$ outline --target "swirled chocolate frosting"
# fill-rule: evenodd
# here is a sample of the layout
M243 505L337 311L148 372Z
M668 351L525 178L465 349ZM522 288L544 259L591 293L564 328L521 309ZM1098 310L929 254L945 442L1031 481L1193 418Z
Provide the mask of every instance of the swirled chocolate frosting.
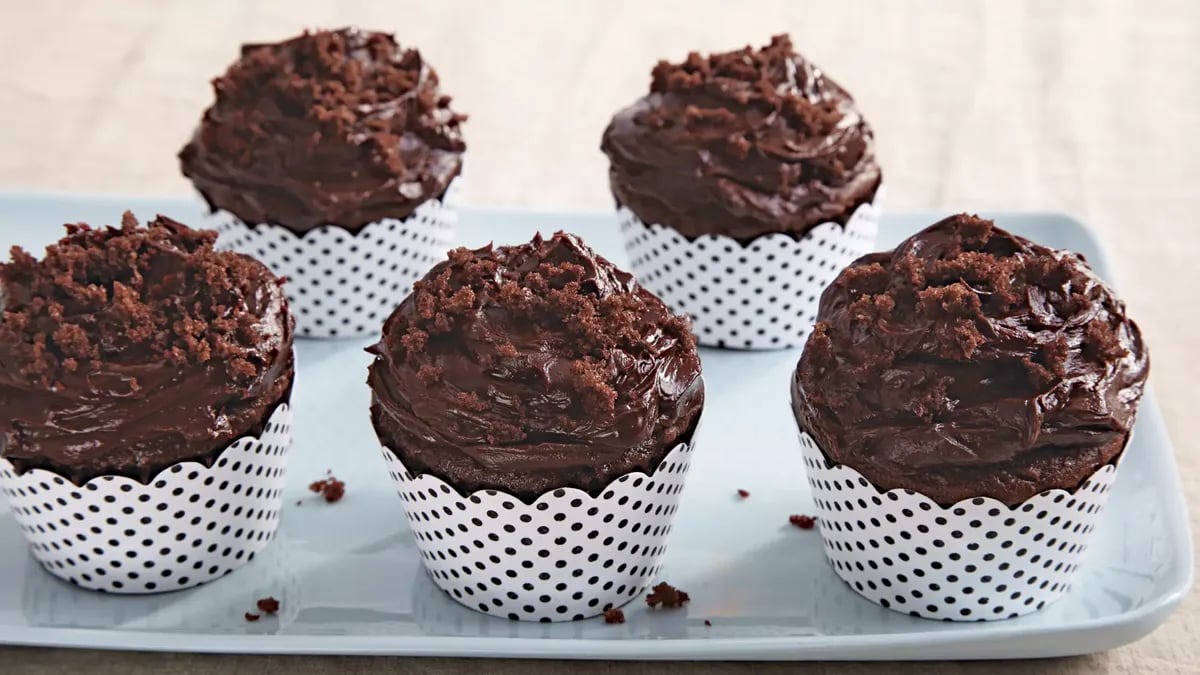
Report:
M450 110L450 97L440 93L437 74L415 49L400 49L391 35L346 29L305 34L280 43L243 46L241 58L212 83L217 99L204 114L197 132L179 154L183 171L214 210L227 210L248 224L275 223L300 233L329 223L353 231L379 219L405 219L427 200L440 197L461 168L464 145L460 125L465 117Z
M634 470L650 472L676 444L690 440L704 402L700 362L688 321L671 314L665 304L572 235L559 233L548 239L538 236L525 245L456 250L427 274L384 324L382 341L368 350L375 355L368 381L373 393L372 420L383 444L397 454L411 471L436 475L465 493L486 488L503 490L529 502L548 490L573 486L597 495L614 478Z
M692 52L683 63L660 62L653 70L650 93L616 115L604 133L601 147L610 159L610 185L617 202L631 209L643 222L671 227L690 238L713 233L746 241L765 234L782 232L800 236L823 221L845 224L858 205L871 202L881 182L881 171L875 160L873 134L847 92L795 52L789 37L781 34L760 50L744 49L705 57Z
M989 497L1014 505L1051 488L1072 489L1122 452L1129 438L1149 368L1148 353L1136 324L1126 317L1125 306L1077 254L1049 249L1011 234L978 217L957 214L903 241L893 252L866 255L844 270L822 296L816 325L796 369L791 393L796 420L831 460L857 470L881 489L908 488L946 505L966 498Z
M15 247L10 262L0 266L4 315L0 327L0 454L21 471L42 467L81 484L100 475L124 475L144 481L181 460L209 463L231 442L244 435L256 435L275 406L287 398L293 380L292 325L281 283L261 263L240 254L214 251L215 231L194 230L161 215L143 227L127 212L120 228L67 225L67 236L48 248L41 261Z

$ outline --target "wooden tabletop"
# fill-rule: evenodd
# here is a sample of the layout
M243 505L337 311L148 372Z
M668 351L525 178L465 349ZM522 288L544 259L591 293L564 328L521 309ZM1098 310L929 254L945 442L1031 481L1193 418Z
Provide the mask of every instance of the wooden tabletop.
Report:
M1097 228L1115 256L1119 287L1153 351L1153 383L1173 437L1195 528L1200 500L1200 454L1186 422L1200 405L1195 378L1200 336L1193 253L1200 243L1200 4L1186 2L895 1L656 2L652 0L387 2L127 0L96 3L40 0L0 3L0 188L159 195L189 193L174 158L212 97L208 81L228 65L242 42L278 40L306 28L352 25L395 32L403 43L418 46L438 71L457 108L472 116L466 128L472 177L465 200L480 205L607 208L612 206L598 137L612 113L647 90L651 65L659 58L763 43L774 33L789 31L802 51L853 92L875 129L892 208L1065 210ZM88 669L92 673L195 673L230 670L255 673L396 672L560 672L564 664L435 660L129 654L0 648L4 672ZM1022 664L812 665L805 673L1008 673L1013 668L1039 673L1195 673L1200 666L1200 606L1193 595L1163 628L1135 644L1094 656ZM574 664L584 673L795 673L792 664Z

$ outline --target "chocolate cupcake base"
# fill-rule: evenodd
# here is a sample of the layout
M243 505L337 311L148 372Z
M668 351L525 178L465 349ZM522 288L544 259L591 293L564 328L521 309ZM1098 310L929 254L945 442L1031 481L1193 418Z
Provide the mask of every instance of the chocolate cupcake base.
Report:
M720 348L759 350L802 347L815 321L821 292L848 263L874 250L885 187L880 185L871 202L858 206L845 225L823 222L799 238L783 233L764 235L747 242L720 235L705 235L690 240L672 228L642 222L629 208L619 207L618 215L633 273L641 284L663 299L675 313L691 315L699 343Z
M586 619L641 596L658 575L690 463L694 440L672 448L651 475L636 471L618 477L596 497L575 488L552 489L530 504L499 490L481 490L465 496L433 475L413 475L389 448L382 451L419 547L425 567L435 584L462 605L491 615L524 621L555 622Z
M216 579L246 564L269 544L276 531L281 513L285 463L291 442L292 411L287 403L278 404L259 435L239 438L218 455L211 467L192 461L171 465L145 484L124 476L99 476L80 486L44 468L18 474L10 462L0 458L0 490L7 496L10 508L36 559L54 576L87 589L116 593L139 594L180 590Z
M371 223L353 233L337 226L323 226L300 235L281 225L262 224L250 226L228 211L219 210L207 216L208 225L219 232L218 247L247 254L265 263L275 274L288 278L286 289L299 336L313 338L346 338L376 334L383 320L410 291L412 285L451 248L458 217L456 208L462 177L455 178L440 198L429 200L404 220L387 219Z
M799 434L810 485L816 502L825 552L836 573L860 595L884 607L919 617L952 621L980 621L1013 618L1034 612L1062 597L1070 589L1117 474L1118 463L1104 465L1073 491L1049 490L1012 507L991 498L973 498L945 507L914 491L903 489L882 491L853 469L830 462L808 434Z

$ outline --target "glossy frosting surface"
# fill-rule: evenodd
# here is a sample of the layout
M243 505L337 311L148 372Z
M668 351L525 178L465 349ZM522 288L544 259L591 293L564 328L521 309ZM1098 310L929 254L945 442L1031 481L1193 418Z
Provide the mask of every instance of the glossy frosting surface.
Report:
M427 200L440 197L461 170L464 145L460 124L466 119L449 108L450 98L440 91L438 75L415 49L401 49L391 35L344 29L304 34L280 43L243 46L241 58L213 82L216 100L205 113L192 140L180 151L181 168L213 209L227 210L248 224L275 223L300 233L326 224L354 230L384 218L404 219Z
M703 56L693 52L683 63L660 62L653 70L650 93L615 115L603 136L602 149L610 158L610 185L617 202L631 209L644 223L668 226L690 238L713 233L745 241L767 233L784 232L799 236L824 221L844 224L857 206L872 201L882 177L875 159L873 134L848 92L795 52L787 36L776 36L767 47Z
M796 419L829 458L857 470L882 489L909 488L945 504L983 495L1015 504L1050 488L1071 489L1124 450L1149 371L1149 356L1136 324L1126 316L1124 305L1077 254L1048 249L995 227L991 221L961 214L945 219L908 239L891 252L871 254L848 266L822 296L817 323L798 365L791 390Z
M452 251L448 260L434 267L386 321L382 340L369 350L375 355L368 380L373 393L372 418L381 440L413 470L433 473L465 492L483 488L500 489L530 500L547 490L570 486L597 493L613 478L636 469L650 472L675 444L690 439L704 401L700 362L687 320L671 314L661 301L571 235L561 233L523 245Z
M3 444L0 453L20 470L44 467L80 483L98 475L119 474L145 480L170 465L185 460L206 461L239 436L257 433L269 413L289 393L293 379L292 324L281 282L260 263L240 254L214 251L215 232L193 230L162 216L142 227L127 213L120 228L67 225L68 235L49 248L41 261L17 247L10 262L0 267L4 313L0 328L0 428Z

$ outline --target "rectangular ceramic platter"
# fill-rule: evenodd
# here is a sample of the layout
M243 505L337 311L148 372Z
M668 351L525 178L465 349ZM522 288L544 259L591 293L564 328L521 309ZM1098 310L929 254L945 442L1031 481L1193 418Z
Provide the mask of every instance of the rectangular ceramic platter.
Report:
M30 555L6 506L0 506L0 642L30 645L176 651L648 659L983 659L1056 656L1100 651L1137 639L1155 628L1181 600L1192 580L1192 548L1171 446L1152 394L1142 404L1136 433L1084 571L1069 596L1038 614L1010 621L965 624L932 622L895 613L863 600L841 582L826 563L818 531L803 531L788 525L788 514L814 512L789 405L788 382L800 351L702 353L708 390L706 418L661 577L692 593L686 610L649 612L640 600L627 605L624 625L607 625L600 619L554 625L518 623L477 613L449 601L425 575L368 420L365 341L298 341L295 437L280 537L251 564L216 582L194 589L160 596L110 597L74 588L45 574ZM116 223L126 207L144 219L158 212L195 223L198 206L191 200L0 194L0 251L17 242L33 249L61 236L62 222ZM573 230L620 266L626 261L614 217L603 213L471 209L463 213L459 244L526 242L535 231ZM1003 226L1046 245L1082 251L1106 279L1111 271L1096 240L1083 225L1059 214L1000 214ZM888 248L937 218L935 213L899 213L885 216L878 245ZM347 496L338 504L325 504L305 490L329 468L347 484ZM241 616L266 594L282 600L281 617L249 624ZM744 501L734 495L739 487L753 493Z

